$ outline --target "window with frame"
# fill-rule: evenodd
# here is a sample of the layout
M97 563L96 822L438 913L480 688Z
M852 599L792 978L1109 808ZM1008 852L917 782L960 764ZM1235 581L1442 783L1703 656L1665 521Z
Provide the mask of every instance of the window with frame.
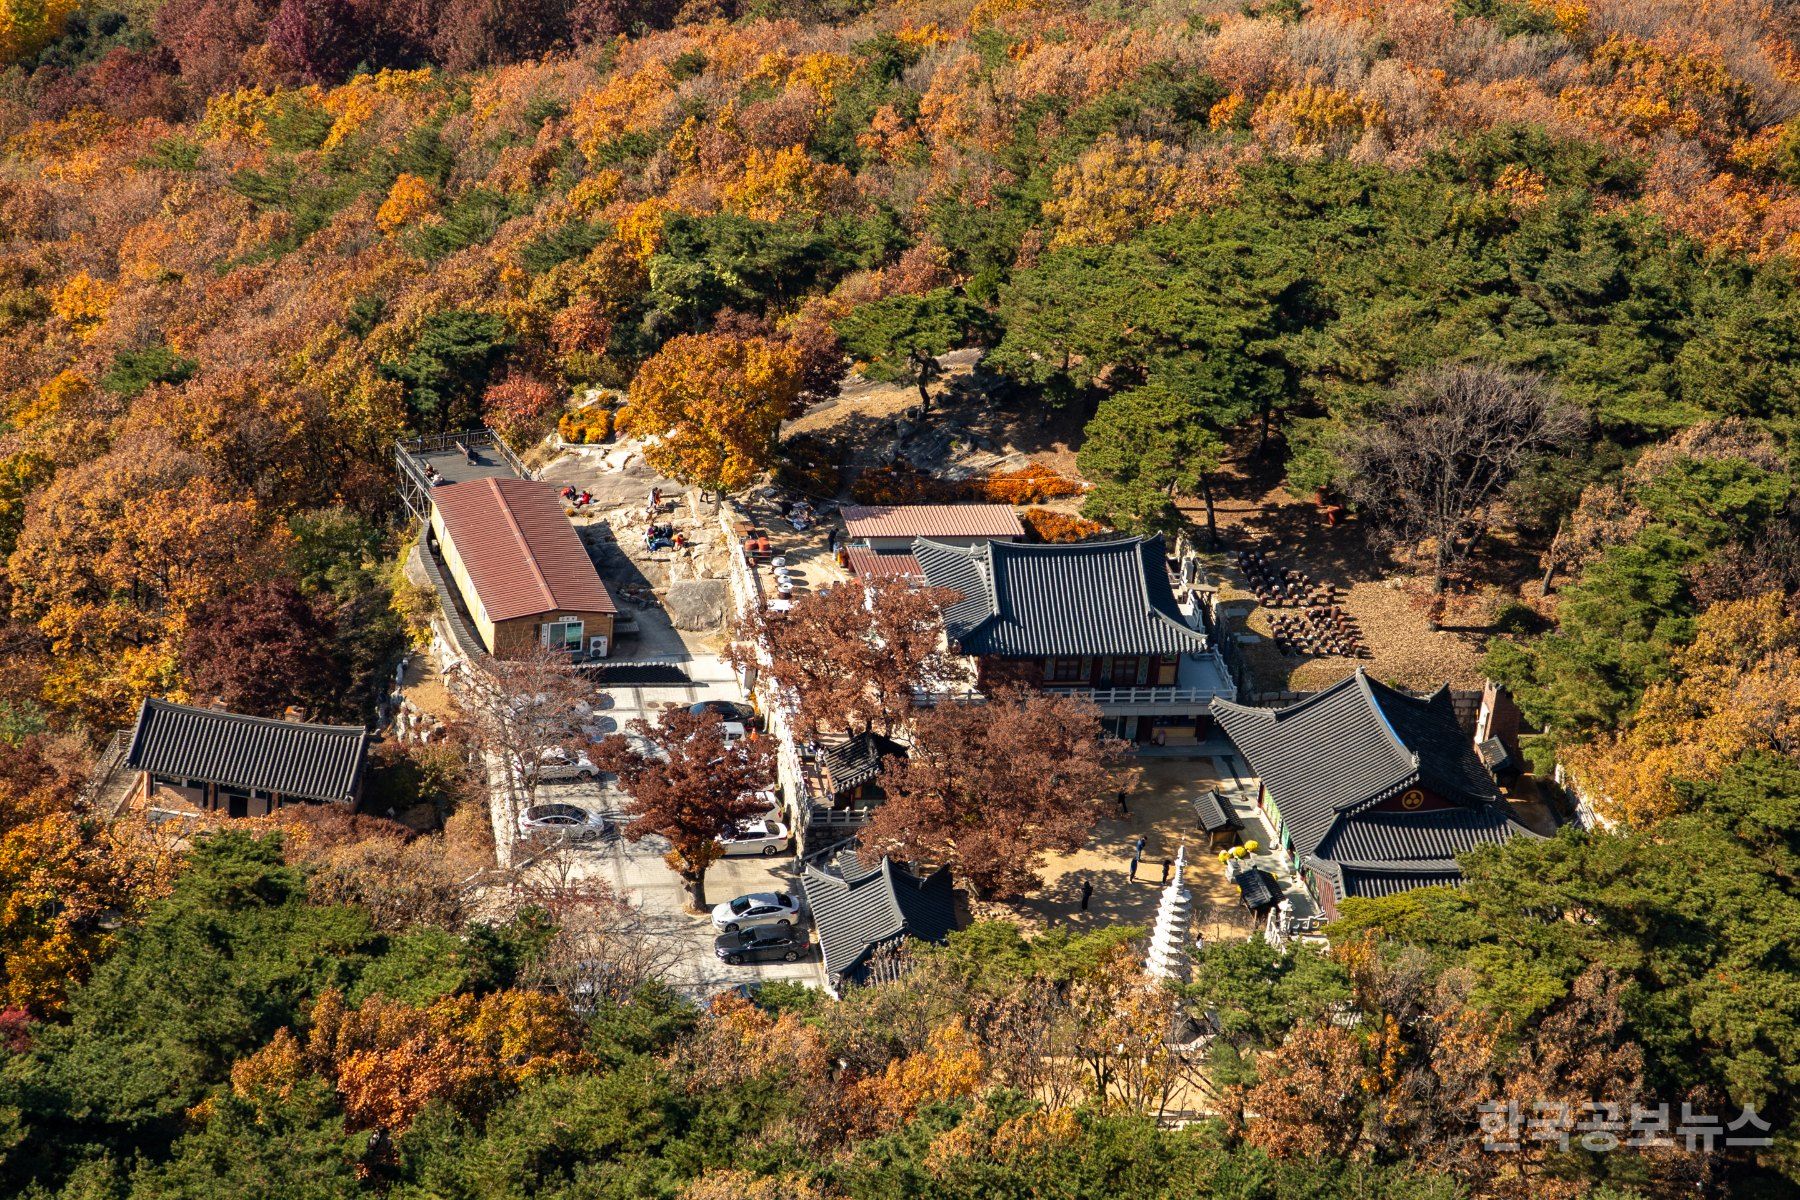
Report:
M1148 660L1137 657L1117 657L1112 660L1110 675L1112 685L1120 687L1141 685L1146 682L1147 676Z
M560 620L544 623L542 637L544 646L576 653L583 649L584 623L581 618L565 615Z
M1087 672L1084 660L1079 657L1058 657L1047 660L1046 681L1056 683L1069 683L1086 682Z

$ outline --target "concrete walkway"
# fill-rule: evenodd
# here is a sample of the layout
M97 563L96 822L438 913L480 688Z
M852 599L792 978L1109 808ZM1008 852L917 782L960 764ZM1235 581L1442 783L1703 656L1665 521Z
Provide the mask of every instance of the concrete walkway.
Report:
M1295 918L1306 920L1320 916L1320 911L1298 874L1292 869L1283 853L1275 830L1256 802L1260 780L1247 774L1247 767L1232 753L1222 753L1210 759L1219 784L1216 790L1243 825L1242 842L1257 841L1259 849L1245 861L1268 872L1279 884Z

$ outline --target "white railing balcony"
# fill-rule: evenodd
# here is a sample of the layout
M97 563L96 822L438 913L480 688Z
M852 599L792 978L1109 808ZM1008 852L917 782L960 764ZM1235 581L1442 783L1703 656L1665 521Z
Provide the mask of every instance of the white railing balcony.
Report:
M807 823L809 827L859 828L868 823L874 813L872 808L854 808L839 810L813 804L809 810Z
M1146 685L1142 686L1094 686L1066 684L1045 684L1043 690L1072 696L1101 705L1115 704L1150 705L1205 704L1223 693L1214 688Z

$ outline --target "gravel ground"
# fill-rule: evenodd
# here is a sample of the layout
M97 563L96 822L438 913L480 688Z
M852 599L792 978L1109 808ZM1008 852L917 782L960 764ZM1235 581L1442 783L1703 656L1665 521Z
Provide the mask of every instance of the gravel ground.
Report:
M1278 486L1251 499L1221 503L1218 522L1226 548L1254 544L1272 548L1284 567L1301 569L1314 579L1348 589L1340 603L1356 618L1372 658L1359 660L1333 656L1282 656L1269 639L1271 611L1257 604L1227 555L1213 569L1222 583L1221 601L1241 600L1252 605L1242 628L1261 640L1240 643L1260 692L1313 691L1338 680L1361 662L1375 677L1415 688L1430 688L1446 682L1459 689L1481 686L1480 656L1498 591L1455 598L1443 630L1431 630L1422 601L1426 581L1399 573L1368 549L1362 529L1352 522L1328 528L1314 505L1297 499Z

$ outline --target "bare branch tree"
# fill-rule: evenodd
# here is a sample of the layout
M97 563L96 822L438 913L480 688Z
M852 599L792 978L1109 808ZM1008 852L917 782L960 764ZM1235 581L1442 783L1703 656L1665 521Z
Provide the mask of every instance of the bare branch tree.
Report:
M1350 492L1380 533L1399 549L1411 550L1429 542L1433 559L1433 595L1440 598L1449 576L1490 529L1501 493L1526 462L1569 445L1584 426L1584 415L1549 392L1540 375L1515 373L1486 364L1458 364L1430 370L1404 381L1389 402L1349 434L1345 454ZM1432 608L1435 621L1442 600Z
M515 909L540 909L556 927L556 933L542 955L535 959L526 982L563 995L580 1010L608 1002L620 1003L645 984L668 978L684 959L684 942L667 928L657 928L640 907L617 895L610 885L584 872L580 855L563 847L515 873L509 891Z
M529 653L516 659L490 660L485 679L478 680L470 704L464 706L471 730L484 749L502 759L526 806L535 802L541 753L549 747L571 750L584 741L580 723L601 695L590 679L570 666L565 656L547 647L534 647Z

